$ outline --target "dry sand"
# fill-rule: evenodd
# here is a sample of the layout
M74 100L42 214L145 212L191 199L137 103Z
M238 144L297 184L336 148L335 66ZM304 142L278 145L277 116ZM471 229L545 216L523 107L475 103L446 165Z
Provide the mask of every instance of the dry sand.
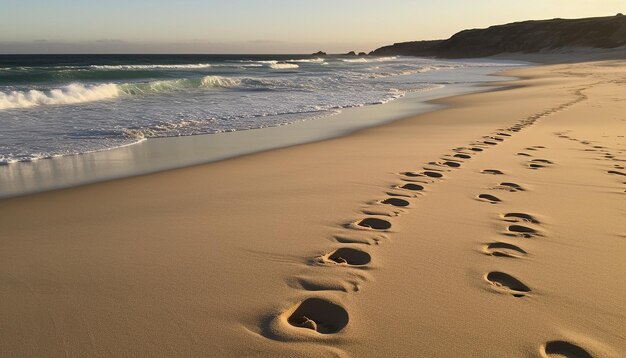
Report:
M237 356L340 357L623 357L626 353L626 147L626 60L536 67L507 73L521 78L501 90L440 100L447 109L361 131L347 137L257 154L211 164L0 201L0 355L8 357L52 356L83 357Z

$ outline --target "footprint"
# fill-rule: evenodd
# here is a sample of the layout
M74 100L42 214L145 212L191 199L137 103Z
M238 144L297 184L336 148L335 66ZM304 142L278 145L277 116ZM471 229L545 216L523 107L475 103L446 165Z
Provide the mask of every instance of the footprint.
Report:
M331 334L340 332L349 323L349 316L347 312L342 306L324 299L318 298L308 298L291 308L288 312L289 316L287 320L289 324L295 327L313 330L321 334Z
M461 163L454 161L446 161L442 164L452 168L459 168L461 165Z
M421 185L416 184L412 183L409 183L402 185L400 188L408 190L416 191L420 191L424 190L424 187Z
M526 191L523 187L518 184L510 182L502 182L495 188L497 189L506 190L511 192Z
M497 135L510 137L511 135L506 133L500 132L498 132Z
M494 169L486 169L481 171L481 173L485 174L496 175L503 175L504 173L502 171Z
M368 264L371 260L370 254L364 251L352 248L340 248L322 257L323 262L333 262L337 264L343 264L351 266L363 266Z
M624 173L619 171L613 170L608 171L609 174L617 175L626 176L626 173Z
M526 221L532 223L537 224L541 223L535 217L529 214L523 213L507 213L502 216L506 219L512 219L507 221L519 222L517 221Z
M526 156L530 157L531 155L527 153L522 152L518 152L517 155L520 156Z
M541 348L541 355L546 358L554 357L577 358L593 358L592 355L582 348L569 342L557 340L548 342L543 346Z
M532 228L521 225L511 225L508 227L508 231L517 235L519 235L526 238L531 238L531 237L539 235L538 231Z
M376 230L386 230L390 228L391 228L391 223L385 220L377 218L365 218L358 222L359 226Z
M443 174L437 172L431 171L424 171L422 174L427 176L431 178L442 178L443 176Z
M485 246L484 251L487 254L492 256L514 258L518 258L527 254L527 252L517 246L508 243L500 242L495 242L489 244Z
M407 176L408 177L419 177L423 176L422 174L411 172L404 172L400 174Z
M501 202L501 200L495 196L488 194L481 194L477 197L482 201L485 201L493 204L497 204L497 203Z
M483 143L490 145L497 145L497 143L492 141L483 141Z
M471 156L467 154L459 153L457 154L455 154L454 157L464 159L471 159Z
M480 152L484 150L481 148L476 147L472 147L470 148L469 149L469 150L477 152Z
M381 203L398 207L405 207L409 205L410 205L409 201L403 199L397 198L389 198L382 201L381 202Z
M531 291L530 288L520 281L512 276L502 272L495 271L487 274L485 278L492 285L499 291L513 295L515 297L522 297Z

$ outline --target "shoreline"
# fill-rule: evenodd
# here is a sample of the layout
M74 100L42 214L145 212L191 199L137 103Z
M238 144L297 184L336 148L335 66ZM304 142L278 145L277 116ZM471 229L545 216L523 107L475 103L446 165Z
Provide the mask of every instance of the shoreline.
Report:
M14 197L84 185L200 165L266 151L346 136L363 129L414 116L441 108L432 101L448 97L487 91L484 86L493 87L493 83L512 79L497 74L503 71L499 69L494 72L476 70L479 81L469 84L432 85L442 87L410 92L401 98L385 103L340 109L340 113L284 125L231 132L175 137L151 138L106 150L40 159L35 161L12 163L0 166L0 199ZM533 63L524 63L525 68Z
M434 100L442 109L364 129L347 136L237 157L220 162L0 200L0 315L8 328L0 330L0 350L6 356L164 356L349 357L412 356L541 357L577 355L616 358L626 349L623 333L626 289L623 259L626 248L623 208L626 149L624 140L626 60L523 68L505 73L518 79L499 83L497 89Z

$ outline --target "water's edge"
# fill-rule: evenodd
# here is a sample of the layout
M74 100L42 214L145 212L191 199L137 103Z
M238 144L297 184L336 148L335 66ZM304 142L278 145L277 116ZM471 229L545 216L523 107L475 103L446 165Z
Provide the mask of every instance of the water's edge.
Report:
M347 109L336 115L287 125L241 131L180 137L152 138L135 144L103 151L17 163L0 166L0 198L6 198L124 178L219 161L264 151L320 141L345 136L365 128L376 126L443 108L430 101L443 98L471 93L491 91L499 88L494 86L484 87L485 82L476 84L450 85L424 92L415 92L397 100L388 103ZM496 81L507 80L512 78L490 74L491 80Z

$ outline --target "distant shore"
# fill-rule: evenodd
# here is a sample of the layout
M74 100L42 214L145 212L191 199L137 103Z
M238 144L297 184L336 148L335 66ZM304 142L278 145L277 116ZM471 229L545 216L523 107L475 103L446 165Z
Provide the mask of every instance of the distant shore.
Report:
M571 55L577 52L605 53L609 55L608 59L623 59L626 51L626 16L619 13L614 16L595 17L572 19L555 18L551 19L522 21L492 26L481 29L465 29L444 40L413 41L397 43L379 48L369 53L378 56L392 56L397 55L448 58L481 58L493 56L530 55L553 55L551 62L576 62Z

